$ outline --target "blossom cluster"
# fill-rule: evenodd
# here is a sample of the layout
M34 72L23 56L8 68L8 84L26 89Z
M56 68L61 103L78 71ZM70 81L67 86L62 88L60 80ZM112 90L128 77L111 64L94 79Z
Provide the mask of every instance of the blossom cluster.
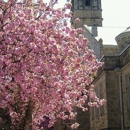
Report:
M88 109L84 107L84 102L88 101L88 107L89 106L103 105L104 100L99 100L96 95L91 84L92 81L97 72L98 68L102 66L102 63L98 62L92 51L87 46L87 39L83 37L82 33L83 29L74 29L68 26L67 20L72 16L72 12L65 11L71 8L71 4L67 3L64 8L55 9L54 6L58 1L56 0L50 0L50 2L46 3L41 0L6 0L0 0L0 109L6 110L11 119L11 129L14 130L18 129L21 127L26 128L26 130L29 130L31 124L33 126L33 130L44 129L41 124L45 120L44 116L49 117L49 127L53 126L57 118L61 118L65 120L67 118L71 119L75 116L74 107L75 106L82 108L84 111ZM71 128L75 128L79 124L75 123ZM88 97L93 99L93 102L89 102ZM70 113L68 116L65 113L66 111ZM3 119L0 117L1 121Z

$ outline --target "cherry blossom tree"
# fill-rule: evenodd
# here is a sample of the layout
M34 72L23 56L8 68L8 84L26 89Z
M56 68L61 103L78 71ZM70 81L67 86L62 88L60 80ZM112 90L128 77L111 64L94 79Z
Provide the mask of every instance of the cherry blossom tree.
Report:
M74 110L74 106L80 107L84 111L88 110L83 105L89 98L92 102L88 102L88 106L99 106L104 104L105 100L99 100L94 92L93 85L90 85L97 72L98 68L102 66L102 63L98 62L93 53L87 46L87 39L82 36L83 29L74 29L68 26L67 20L71 18L72 12L67 10L71 8L71 3L66 3L63 8L55 8L55 4L59 1L55 0L50 0L47 4L42 0L0 0L0 127L6 130L44 130L44 125L42 125L48 117L49 121L48 127L52 127L58 117L64 120L68 118L73 119L76 113ZM75 128L79 125L75 123L71 128ZM65 112L69 112L70 114L66 116Z

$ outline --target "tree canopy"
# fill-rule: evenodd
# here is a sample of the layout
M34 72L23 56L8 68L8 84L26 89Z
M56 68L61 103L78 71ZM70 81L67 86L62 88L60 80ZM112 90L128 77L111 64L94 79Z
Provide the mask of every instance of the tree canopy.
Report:
M102 63L98 62L92 51L87 46L88 42L86 38L84 38L82 34L83 30L81 28L77 29L68 26L67 19L71 18L72 12L67 10L71 8L71 3L66 3L63 8L54 8L55 4L59 1L55 0L50 0L47 4L42 0L0 0L0 113L3 112L0 116L0 121L1 127L4 127L6 123L10 125L5 127L8 127L12 130L31 130L29 129L38 130L44 130L44 128L41 124L45 121L45 117L49 117L49 127L53 126L54 122L59 118L65 119L67 118L72 119L75 115L74 106L81 108L85 111L88 109L83 106L85 102L89 99L88 106L101 106L106 100L99 100L94 92L93 85L90 85L97 72L98 68L102 66ZM78 126L76 122L72 127L75 128ZM64 114L66 111L70 113L69 115Z

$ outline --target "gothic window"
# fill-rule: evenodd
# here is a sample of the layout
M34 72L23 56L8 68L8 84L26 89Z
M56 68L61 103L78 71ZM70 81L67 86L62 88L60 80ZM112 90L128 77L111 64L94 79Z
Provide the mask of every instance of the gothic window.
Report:
M85 0L85 6L90 6L90 0Z

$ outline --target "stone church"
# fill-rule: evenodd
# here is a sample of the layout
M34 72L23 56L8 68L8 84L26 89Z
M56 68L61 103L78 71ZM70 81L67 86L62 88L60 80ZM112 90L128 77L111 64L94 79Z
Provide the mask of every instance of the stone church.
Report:
M101 0L71 0L72 4L73 18L72 16L71 23L74 28L82 27L85 31L84 36L88 38L89 43L88 45L94 52L94 53L99 61L104 62L104 64L102 68L100 68L98 73L93 82L95 86L95 91L99 98L103 98L107 100L107 103L103 106L99 108L90 108L87 112L83 112L79 109L76 109L78 113L76 119L75 117L75 121L79 122L80 126L75 130L130 130L130 27L129 27L123 32L122 32L117 36L115 38L117 45L104 45L103 41L102 39L98 40L95 38L98 34L97 30L98 26L102 26L102 13ZM64 121L60 121L54 126L54 130L70 130L70 125L74 122L68 120ZM80 22L79 23L75 23L73 22L75 18L80 18ZM91 27L91 30L88 28Z

